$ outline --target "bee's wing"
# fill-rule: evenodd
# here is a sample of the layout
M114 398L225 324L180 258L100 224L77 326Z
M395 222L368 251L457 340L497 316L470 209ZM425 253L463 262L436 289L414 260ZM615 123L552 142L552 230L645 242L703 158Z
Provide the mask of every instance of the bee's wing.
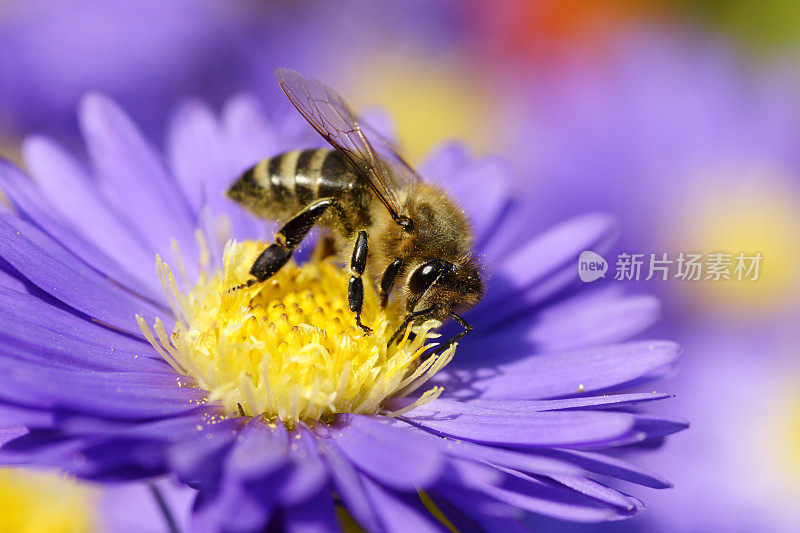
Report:
M405 187L422 180L420 176L406 160L400 154L395 144L387 139L366 121L360 120L359 124L361 128L370 140L375 151L388 170L391 181L396 187Z
M391 174L364 134L357 118L342 97L331 88L316 80L307 80L294 70L279 67L275 72L279 85L296 108L321 135L349 161L389 211L396 220L403 212L394 191L395 187ZM382 146L384 141L380 137Z

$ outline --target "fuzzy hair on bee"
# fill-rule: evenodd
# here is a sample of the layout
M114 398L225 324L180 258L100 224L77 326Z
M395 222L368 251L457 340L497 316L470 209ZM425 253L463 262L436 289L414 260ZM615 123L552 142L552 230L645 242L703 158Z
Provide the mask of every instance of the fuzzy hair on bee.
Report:
M464 210L442 189L421 179L389 143L355 116L342 97L331 88L315 80L308 80L290 69L276 69L276 78L293 105L334 149L294 150L260 161L243 173L227 191L227 196L255 215L268 220L284 222L275 239L254 262L246 286L265 281L287 263L295 249L314 225L327 230L327 238L343 264L349 264L351 273L347 297L357 325L369 334L369 328L360 322L363 299L363 276L379 288L383 306L392 293L403 302L407 314L390 343L410 324L430 319L442 320L451 317L464 327L445 347L460 339L472 328L458 313L475 305L483 295L484 285L479 262L473 251L473 232Z

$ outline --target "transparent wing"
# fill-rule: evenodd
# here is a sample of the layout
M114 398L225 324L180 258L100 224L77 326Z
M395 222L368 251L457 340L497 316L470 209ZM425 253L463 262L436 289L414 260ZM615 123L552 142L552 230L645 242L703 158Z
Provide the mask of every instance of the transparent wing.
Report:
M422 180L421 176L415 170L403 157L399 152L396 145L385 137L367 121L359 118L359 124L362 130L370 141L380 159L389 172L389 177L394 185L401 188Z
M282 68L278 68L275 73L280 86L296 108L321 135L348 160L390 212L395 220L402 217L402 209L395 193L396 182L382 158L386 158L392 166L393 172L396 165L398 178L403 177L408 171L402 168L410 168L379 134L376 139L381 150L380 156L370 143L363 131L358 119L344 100L336 91L316 80L307 80L294 70ZM371 127L370 135L377 135ZM397 164L395 157L403 162Z

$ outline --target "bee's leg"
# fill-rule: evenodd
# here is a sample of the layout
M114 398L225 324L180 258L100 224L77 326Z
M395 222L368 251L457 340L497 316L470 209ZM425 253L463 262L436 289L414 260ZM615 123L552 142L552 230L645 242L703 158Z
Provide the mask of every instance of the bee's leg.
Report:
M291 257L293 252L313 226L329 207L337 201L333 198L324 198L311 203L284 225L277 233L275 237L275 243L270 245L260 254L251 267L249 273L255 279L250 279L244 284L233 288L232 290L250 286L268 279L281 269Z
M392 344L407 328L411 322L420 317L425 316L430 314L434 311L433 307L427 309L410 313L405 317L404 321L400 324L391 337L387 344L387 347L392 345Z
M448 349L455 343L457 342L467 334L471 332L473 328L465 319L451 311L450 316L460 324L465 329L455 335L443 345L439 346L428 354L423 355L423 360L437 353L442 353Z
M380 285L381 307L385 308L388 302L389 295L394 285L395 280L399 272L403 265L403 261L398 258L393 261L386 269L382 277Z
M356 314L356 323L366 334L370 334L372 330L361 323L361 314L363 303L364 290L362 276L365 270L368 250L368 237L366 231L361 230L359 233L354 247L350 265L351 273L348 288L348 298L350 310Z

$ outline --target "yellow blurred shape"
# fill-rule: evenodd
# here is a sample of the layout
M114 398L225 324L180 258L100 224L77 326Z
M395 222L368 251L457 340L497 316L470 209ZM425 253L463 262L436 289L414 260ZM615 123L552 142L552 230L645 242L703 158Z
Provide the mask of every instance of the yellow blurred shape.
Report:
M800 395L796 395L792 400L790 407L786 412L787 416L784 422L786 430L785 439L778 440L783 449L785 457L793 479L800 482Z
M699 176L694 187L689 189L686 206L682 216L685 225L678 237L680 251L710 254L721 252L732 255L731 280L692 282L681 282L681 287L690 292L703 305L741 315L760 314L770 310L779 311L788 304L797 302L800 284L800 193L791 176L777 170L751 165L742 165ZM754 256L758 251L762 256L758 279L738 281L733 274L737 255Z
M768 403L764 419L764 425L759 428L752 428L756 433L762 435L762 447L761 451L766 457L768 464L772 464L773 468L771 472L773 480L780 488L786 490L791 494L797 494L800 488L800 382L789 380L783 383L775 383L772 389L763 391ZM798 376L797 367L783 369L787 376Z
M32 470L7 468L0 470L0 531L11 533L83 533L96 530L96 525L94 520L95 496L93 491L62 476Z
M498 134L502 131L503 111L491 89L474 71L455 60L415 59L403 56L395 57L382 55L363 62L362 67L351 70L357 75L344 81L343 94L358 111L379 107L389 111L393 120L402 154L410 162L416 164L436 145L445 140L456 139L470 145L478 155L493 152L503 143Z

